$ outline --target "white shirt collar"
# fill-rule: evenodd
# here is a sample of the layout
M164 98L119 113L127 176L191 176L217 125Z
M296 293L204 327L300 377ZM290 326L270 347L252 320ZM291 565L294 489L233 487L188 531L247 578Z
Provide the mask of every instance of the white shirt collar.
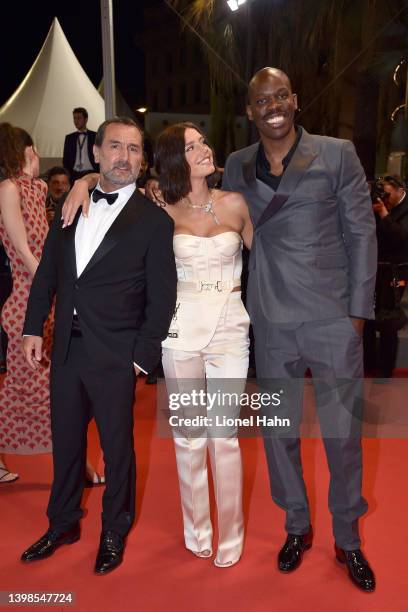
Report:
M396 205L397 206L402 203L402 202L406 196L407 195L404 189L404 193L403 195Z

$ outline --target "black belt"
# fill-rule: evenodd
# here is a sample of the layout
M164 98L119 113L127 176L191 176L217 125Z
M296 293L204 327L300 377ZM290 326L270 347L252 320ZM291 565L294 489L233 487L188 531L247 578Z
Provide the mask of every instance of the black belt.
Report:
M82 333L80 325L78 316L77 315L73 315L71 331L71 336L74 337L82 337Z

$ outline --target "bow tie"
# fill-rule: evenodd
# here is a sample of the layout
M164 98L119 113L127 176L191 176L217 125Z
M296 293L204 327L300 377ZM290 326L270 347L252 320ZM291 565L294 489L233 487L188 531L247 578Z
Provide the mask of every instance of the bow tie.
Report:
M109 205L112 205L117 199L119 194L117 193L110 193L112 194L102 192L97 189L95 189L92 194L92 199L95 203L102 199L105 199Z

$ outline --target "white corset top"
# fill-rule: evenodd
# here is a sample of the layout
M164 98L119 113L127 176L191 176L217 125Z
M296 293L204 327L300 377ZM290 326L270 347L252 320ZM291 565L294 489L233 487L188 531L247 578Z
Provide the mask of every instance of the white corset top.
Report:
M249 319L241 300L241 291L231 292L233 284L228 291L201 291L178 286L177 304L167 339L162 344L163 348L190 351L199 350L208 345L220 323L228 316L228 322L233 317L235 327L240 329L245 336L248 332ZM198 281L213 283L217 281L225 282L232 281L239 282L242 269L242 243L240 235L234 231L227 231L211 237L201 237L185 234L175 234L174 239L174 250L179 281L193 284Z
M226 281L240 278L242 270L242 243L240 235L233 231L227 231L211 237L202 237L185 234L175 234L174 239L174 250L178 277L178 281Z

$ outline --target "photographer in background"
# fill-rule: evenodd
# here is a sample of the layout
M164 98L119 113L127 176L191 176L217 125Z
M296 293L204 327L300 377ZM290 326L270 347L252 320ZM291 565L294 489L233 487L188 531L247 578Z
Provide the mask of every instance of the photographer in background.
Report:
M408 199L405 184L398 175L388 175L374 182L371 192L377 227L378 253L378 264L376 288L376 321L367 322L364 338L365 342L366 368L371 369L378 368L380 378L390 378L394 369L397 355L398 341L398 331L403 325L405 316L397 316L399 305L408 277ZM379 352L376 351L376 328L380 333ZM394 313L394 317L387 317L384 313Z

